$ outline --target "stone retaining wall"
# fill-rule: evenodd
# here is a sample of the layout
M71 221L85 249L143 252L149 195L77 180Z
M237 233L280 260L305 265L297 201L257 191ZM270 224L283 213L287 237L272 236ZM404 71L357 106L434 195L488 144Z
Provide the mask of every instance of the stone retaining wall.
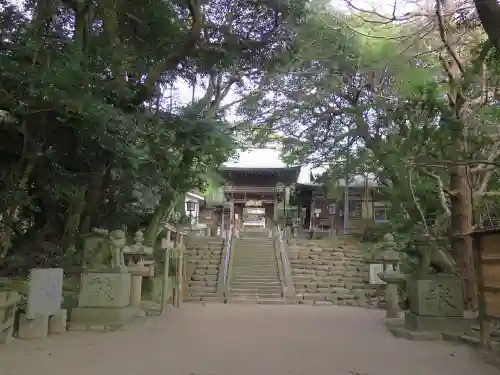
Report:
M217 285L219 277L219 270L223 249L223 239L207 237L201 237L187 242L186 256L188 264L188 268L191 268L192 273L187 283L187 291L184 299L194 301L201 300L207 297L215 297L217 292Z
M332 304L356 306L377 306L380 293L380 287L374 287L369 284L369 266L365 260L358 242L351 238L345 239L330 239L316 240L294 239L290 241L288 247L295 289L299 303L310 304Z

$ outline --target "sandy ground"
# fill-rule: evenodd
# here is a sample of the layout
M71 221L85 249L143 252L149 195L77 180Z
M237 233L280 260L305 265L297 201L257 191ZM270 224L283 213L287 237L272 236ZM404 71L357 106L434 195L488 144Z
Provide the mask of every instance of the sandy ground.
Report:
M150 374L181 375L398 375L480 375L500 374L499 370L485 363L469 348L463 345L440 342L421 342L395 338L385 328L382 322L383 312L349 307L280 306L243 304L237 305L210 304L206 305L184 304L182 308L162 317L153 318L129 330L109 333L69 333L34 342L16 342L6 347L0 347L0 375L66 375L143 375Z

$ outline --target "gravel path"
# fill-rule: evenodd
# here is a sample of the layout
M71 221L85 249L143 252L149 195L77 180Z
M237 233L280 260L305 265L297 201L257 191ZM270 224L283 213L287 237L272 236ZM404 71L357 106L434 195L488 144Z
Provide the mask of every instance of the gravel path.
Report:
M109 333L69 333L34 342L16 342L0 349L0 375L7 375L105 375L286 375L499 375L499 370L481 361L472 350L463 345L440 342L409 341L392 337L382 323L383 312L349 307L279 306L242 304L238 305L209 304L205 306L185 303L182 308L162 317L153 318L129 330Z

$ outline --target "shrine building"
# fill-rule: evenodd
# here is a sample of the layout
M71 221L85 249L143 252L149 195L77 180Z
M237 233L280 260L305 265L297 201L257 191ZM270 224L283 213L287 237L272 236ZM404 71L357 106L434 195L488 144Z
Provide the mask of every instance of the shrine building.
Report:
M301 168L297 167L260 168L224 167L219 172L226 182L222 187L219 201L206 202L200 213L200 222L219 230L226 230L233 226L245 231L261 228L271 229L276 224L296 227L299 231L325 231L343 233L347 224L347 231L361 230L367 223L375 221L387 221L388 212L377 191L377 186L374 182L356 178L349 185L347 203L342 192L337 198L327 198L321 185L312 183L306 184L297 183ZM346 205L348 214L347 220L343 220ZM341 181L338 186L343 187Z

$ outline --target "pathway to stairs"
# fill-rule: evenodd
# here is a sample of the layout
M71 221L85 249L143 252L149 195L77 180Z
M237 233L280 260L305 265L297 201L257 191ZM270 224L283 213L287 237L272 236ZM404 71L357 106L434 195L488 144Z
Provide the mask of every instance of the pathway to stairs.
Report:
M69 333L42 341L16 342L7 347L0 347L0 375L56 375L60 374L83 375L154 375L158 374L179 375L489 375L498 374L499 370L481 361L469 346L439 342L409 341L391 336L382 325L383 311L341 306L322 306L237 304L185 304L182 308L162 317L153 318L130 330L108 333Z

